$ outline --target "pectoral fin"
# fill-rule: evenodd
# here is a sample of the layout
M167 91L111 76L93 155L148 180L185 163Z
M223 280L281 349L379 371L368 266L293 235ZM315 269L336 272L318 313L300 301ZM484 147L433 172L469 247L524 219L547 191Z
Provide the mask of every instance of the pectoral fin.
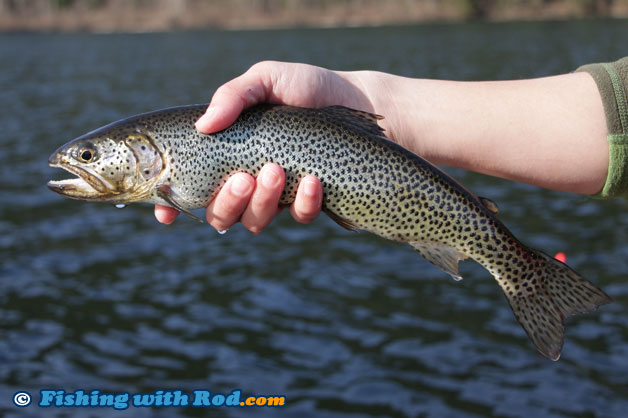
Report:
M170 186L164 184L158 187L157 191L157 195L173 207L191 218L203 223L203 220L198 217L186 209L181 206L175 199L174 193L170 187Z
M469 257L455 248L438 243L430 242L424 242L414 241L409 244L428 261L450 275L456 280L462 280L458 270L458 262Z

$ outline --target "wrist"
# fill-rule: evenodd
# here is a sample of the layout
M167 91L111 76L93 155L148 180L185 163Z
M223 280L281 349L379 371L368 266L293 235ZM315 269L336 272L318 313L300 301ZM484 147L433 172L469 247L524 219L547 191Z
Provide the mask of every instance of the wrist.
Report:
M350 72L336 72L350 87L349 92L340 103L345 106L377 114L385 117L378 123L384 128L387 137L405 147L412 149L409 142L401 140L405 137L399 134L408 130L405 124L409 104L409 100L403 92L403 86L399 85L399 81L405 78L375 71L354 71Z

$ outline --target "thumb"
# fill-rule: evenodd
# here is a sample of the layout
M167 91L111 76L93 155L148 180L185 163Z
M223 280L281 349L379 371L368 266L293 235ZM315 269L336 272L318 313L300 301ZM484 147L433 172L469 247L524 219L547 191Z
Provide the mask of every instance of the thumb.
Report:
M203 115L196 121L195 126L198 131L205 134L216 132L226 128L232 124L243 109L243 106L220 106L215 104L213 99Z
M227 128L233 123L244 109L258 103L266 101L267 97L266 84L263 80L263 75L256 71L250 70L242 75L228 82L217 89L205 113L196 123L196 129L201 132L207 134Z

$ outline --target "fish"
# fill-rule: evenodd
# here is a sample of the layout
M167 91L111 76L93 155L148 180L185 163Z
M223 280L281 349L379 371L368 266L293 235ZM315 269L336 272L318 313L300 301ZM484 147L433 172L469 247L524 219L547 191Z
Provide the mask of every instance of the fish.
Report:
M266 163L276 162L285 169L286 181L279 203L286 206L294 201L299 180L308 174L318 177L323 187L323 211L339 225L351 231L365 230L386 239L408 244L428 261L457 280L462 280L458 267L459 261L470 258L482 265L494 278L503 291L517 320L542 356L558 361L564 343L565 319L573 315L593 311L612 300L606 293L563 263L520 242L497 217L498 206L489 199L475 195L435 165L388 139L379 124L383 116L339 106L311 109L283 105L261 104L245 110L231 126L217 133L203 134L196 130L194 123L206 110L207 104L168 108L138 115L115 122L78 137L57 149L49 158L49 165L67 170L77 177L48 182L49 189L69 198L112 203L119 206L139 202L170 206L201 222L192 210L206 207L230 175L242 171L256 176Z

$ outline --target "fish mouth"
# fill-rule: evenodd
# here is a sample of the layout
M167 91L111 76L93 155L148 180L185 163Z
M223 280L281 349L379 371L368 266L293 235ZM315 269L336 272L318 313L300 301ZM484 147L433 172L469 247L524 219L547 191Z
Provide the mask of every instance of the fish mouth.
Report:
M57 168L61 168L77 176L76 178L60 180L51 180L46 185L53 191L59 194L73 199L90 200L108 200L118 194L114 186L101 177L96 173L86 168L73 165L62 161L56 156L55 158L51 157L49 161L49 166Z

